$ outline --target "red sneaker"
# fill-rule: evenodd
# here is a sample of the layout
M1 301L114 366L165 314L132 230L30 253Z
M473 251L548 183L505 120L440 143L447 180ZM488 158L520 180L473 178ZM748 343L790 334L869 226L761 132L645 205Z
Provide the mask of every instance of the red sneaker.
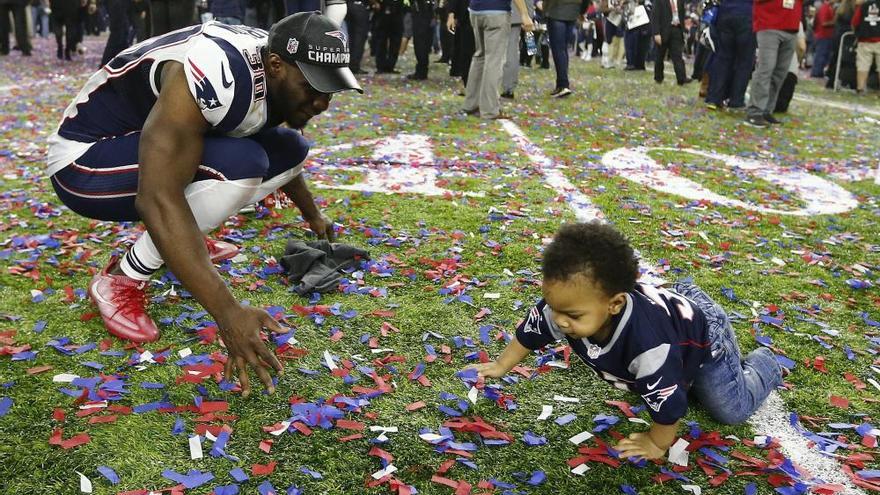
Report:
M205 242L212 263L217 263L221 261L233 258L239 253L239 249L236 245L222 241L216 240L206 237Z
M116 275L108 272L118 263L118 258L113 257L101 272L95 275L88 286L88 293L98 308L107 329L109 333L122 339L138 343L157 341L160 332L146 311L146 281L139 281L123 275Z

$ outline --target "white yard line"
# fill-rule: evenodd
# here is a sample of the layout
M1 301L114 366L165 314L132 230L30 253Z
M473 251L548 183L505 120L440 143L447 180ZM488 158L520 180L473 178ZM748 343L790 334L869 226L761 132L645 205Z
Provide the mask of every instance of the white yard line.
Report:
M505 119L500 121L504 129L514 140L522 152L526 154L530 161L538 167L542 174L546 177L548 185L567 197L567 204L572 208L578 221L584 222L596 219L604 219L604 215L585 194L581 193L564 175L560 166L543 154L542 150L531 142L517 125L511 121Z
M840 484L845 487L841 493L847 495L866 495L866 493L851 483L848 477L842 473L838 462L817 452L816 448L810 448L807 439L791 426L788 413L780 396L774 392L768 398L762 406L749 420L749 424L756 433L771 436L779 440L783 452L795 463L808 471L812 476L817 477L828 483ZM549 185L567 196L571 200L567 203L579 221L586 221L605 218L603 213L565 177L558 165L549 158L535 145L530 141L516 124L508 120L501 120L502 127L513 139L520 149L539 169L545 176Z

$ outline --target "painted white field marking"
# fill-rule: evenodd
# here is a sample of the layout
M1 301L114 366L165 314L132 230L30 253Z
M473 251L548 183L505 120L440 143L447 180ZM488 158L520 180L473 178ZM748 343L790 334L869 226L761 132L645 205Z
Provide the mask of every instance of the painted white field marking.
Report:
M367 165L342 165L326 164L319 167L321 171L339 170L363 174L363 181L353 184L331 184L323 181L319 178L314 178L312 183L321 188L382 193L419 194L430 196L457 195L476 197L484 197L484 192L458 192L437 186L438 174L430 138L426 135L401 133L390 137L343 144L323 149L314 150L314 155L337 152L360 146L373 146L372 162Z
M616 149L605 154L602 159L602 165L620 171L622 177L657 190L694 200L708 200L715 203L768 213L801 216L844 213L858 207L858 202L853 194L834 183L799 169L779 167L769 162L692 149L636 147ZM804 208L792 210L781 210L722 196L689 179L682 177L660 164L649 155L649 151L669 151L694 155L717 160L732 168L738 168L769 182L797 196L807 204Z
M518 126L511 121L505 119L500 121L505 131L512 137L514 141L531 162L537 166L539 171L545 176L547 184L566 197L567 203L574 211L577 220L583 222L598 219L605 219L602 211L596 207L588 197L577 189L565 176L562 171L564 167L553 161L544 154L541 149L532 143Z
M757 434L767 435L779 440L781 450L797 465L807 471L813 476L827 482L844 486L844 490L838 493L845 495L866 495L865 491L852 484L851 480L842 472L838 461L819 452L816 447L810 447L807 439L796 430L791 424L783 401L778 393L772 392L764 403L751 417L748 422Z
M847 477L841 473L839 464L833 459L824 456L808 446L806 439L791 426L781 398L775 391L750 419L749 423L755 432L772 436L778 439L782 449L792 461L809 471L813 475L827 482L840 484L845 487L843 495L866 495L863 491L853 485ZM544 173L551 184L549 172L554 174L554 187L561 191L571 191L576 189L546 155L544 155L538 147L531 143L518 126L508 120L501 120L502 126L509 133L520 148ZM602 212L595 207L587 197L578 192L579 197L568 203L579 220L603 219ZM640 256L642 266L644 267L644 258Z

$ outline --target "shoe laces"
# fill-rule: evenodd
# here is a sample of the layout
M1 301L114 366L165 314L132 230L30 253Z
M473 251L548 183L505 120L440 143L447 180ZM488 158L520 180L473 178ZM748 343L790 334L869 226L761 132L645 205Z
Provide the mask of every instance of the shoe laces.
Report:
M146 282L132 280L121 277L112 277L111 286L113 295L111 301L118 306L117 313L130 314L142 313L146 311L147 294L145 290Z

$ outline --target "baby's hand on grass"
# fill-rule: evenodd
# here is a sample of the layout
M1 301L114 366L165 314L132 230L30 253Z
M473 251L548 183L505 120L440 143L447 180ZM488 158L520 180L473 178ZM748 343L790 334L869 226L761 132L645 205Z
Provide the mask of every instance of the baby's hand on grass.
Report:
M481 363L467 367L469 368L477 370L479 376L485 378L499 378L505 375L507 371L495 361L485 363Z
M632 433L626 438L620 441L614 448L620 452L621 459L630 457L643 458L650 460L655 459L662 459L665 453L665 450L658 448L647 432L641 433Z

